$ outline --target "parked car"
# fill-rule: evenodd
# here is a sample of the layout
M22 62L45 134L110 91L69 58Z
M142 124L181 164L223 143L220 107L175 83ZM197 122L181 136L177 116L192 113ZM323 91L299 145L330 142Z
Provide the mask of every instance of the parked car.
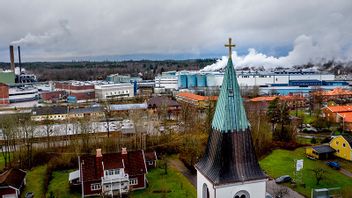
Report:
M28 192L25 194L25 198L34 198L34 193L32 192Z
M304 133L317 133L318 131L316 128L312 127L305 127L307 128L303 128L302 131Z
M271 194L267 193L266 194L265 198L273 198L273 196Z
M281 176L276 179L275 180L276 183L284 183L289 182L293 179L288 175L283 175L285 176Z
M339 170L341 167L339 163L335 161L332 161L325 163L332 168L337 169L335 170Z

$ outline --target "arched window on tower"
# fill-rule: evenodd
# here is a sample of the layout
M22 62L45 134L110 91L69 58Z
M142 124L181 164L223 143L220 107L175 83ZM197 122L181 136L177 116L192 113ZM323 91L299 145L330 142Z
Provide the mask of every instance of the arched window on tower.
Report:
M202 198L209 198L209 190L206 184L204 182L202 192Z
M250 196L248 192L244 190L240 190L242 191L237 192L234 197L235 198L250 198Z

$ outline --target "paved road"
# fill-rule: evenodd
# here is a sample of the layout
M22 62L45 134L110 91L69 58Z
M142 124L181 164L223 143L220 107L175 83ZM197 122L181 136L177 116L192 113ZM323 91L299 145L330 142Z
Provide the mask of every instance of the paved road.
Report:
M267 183L267 192L274 196L282 189L287 189L288 194L284 195L284 197L282 198L303 198L305 197L301 195L295 191L287 187L280 185L276 184L274 180L269 180Z
M341 173L347 176L352 178L352 173L345 169L341 168L340 171Z

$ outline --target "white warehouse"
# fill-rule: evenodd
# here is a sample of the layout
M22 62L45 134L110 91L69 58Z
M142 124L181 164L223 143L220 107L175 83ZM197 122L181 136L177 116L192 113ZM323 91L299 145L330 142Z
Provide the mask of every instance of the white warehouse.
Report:
M102 100L114 98L130 97L134 97L134 88L133 84L127 83L123 83L119 84L109 84L99 85L95 85L95 97L98 99L102 99Z

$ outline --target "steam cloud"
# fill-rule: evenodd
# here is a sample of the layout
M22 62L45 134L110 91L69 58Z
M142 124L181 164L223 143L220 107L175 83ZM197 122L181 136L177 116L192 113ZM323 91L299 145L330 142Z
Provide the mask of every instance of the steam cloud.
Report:
M44 34L34 35L31 33L29 33L21 39L14 41L11 42L12 45L23 45L27 46L38 45L43 45L49 43L57 43L68 35L70 35L70 29L67 20L60 20L59 23L59 27L43 33Z
M248 50L248 54L244 56L239 56L235 50L231 56L235 67L263 67L267 69L278 67L288 67L310 63L316 64L320 63L324 63L328 61L333 60L339 62L347 62L352 60L351 50L352 50L351 46L347 48L334 39L339 38L337 37L324 38L324 40L320 41L316 41L310 36L305 35L301 35L295 39L294 44L293 50L289 52L287 56L277 57L272 56L268 56L262 53L257 52L255 49L251 48ZM227 55L222 57L222 58L216 61L216 63L207 66L200 71L214 71L222 69L226 66L228 59Z

